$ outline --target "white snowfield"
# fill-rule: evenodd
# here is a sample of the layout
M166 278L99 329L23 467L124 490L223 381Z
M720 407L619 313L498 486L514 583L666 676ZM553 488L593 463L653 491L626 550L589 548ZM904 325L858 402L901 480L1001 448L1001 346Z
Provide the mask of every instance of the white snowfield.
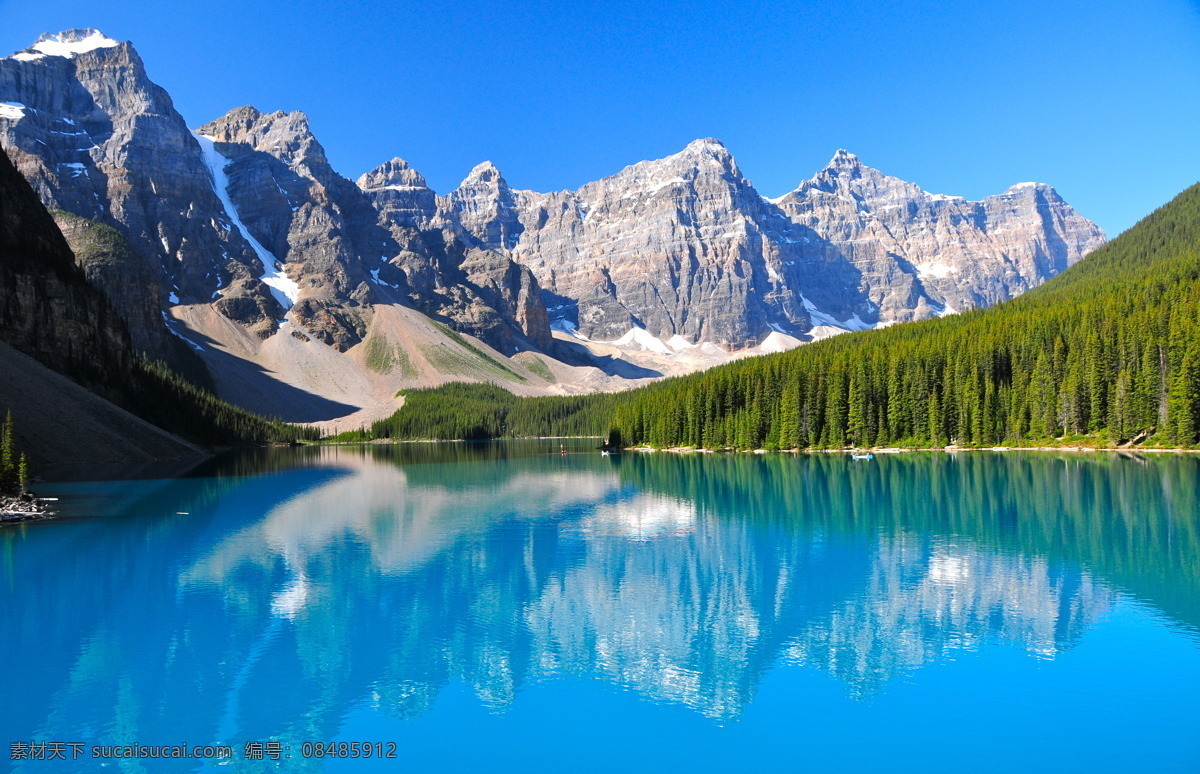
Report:
M633 327L620 338L609 343L618 347L625 347L635 344L644 349L664 354L672 354L672 348L644 329L637 327Z
M48 56L72 58L79 54L103 48L116 47L120 43L95 30L70 31L50 36L44 36L30 48L33 50L14 54L11 58L21 61L32 61Z
M760 352L765 354L783 352L800 346L803 342L797 338L774 329L756 348Z
M282 271L276 258L259 242L252 235L241 220L237 210L228 192L229 180L224 170L230 161L215 148L214 140L210 137L194 132L193 133L200 145L205 163L208 167L213 180L214 191L221 202L227 216L250 245L263 264L264 270L261 280L269 287L272 294L285 310L290 309L298 300L300 289L299 285Z
M854 331L869 330L875 326L860 319L857 314L844 321L839 321L831 315L820 310L810 301L806 297L801 296L802 303L807 311L814 326L826 326L847 331Z
M0 102L0 118L4 118L16 121L24 117L27 108L24 104L16 102Z

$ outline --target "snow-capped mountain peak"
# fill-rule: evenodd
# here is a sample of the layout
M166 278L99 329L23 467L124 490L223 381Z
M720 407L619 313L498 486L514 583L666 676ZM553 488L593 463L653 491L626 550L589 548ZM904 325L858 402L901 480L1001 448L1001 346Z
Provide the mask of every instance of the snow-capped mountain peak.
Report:
M28 50L13 55L13 58L24 61L28 61L48 56L72 58L80 54L103 48L118 47L119 42L94 29L85 29L72 29L55 34L43 33Z

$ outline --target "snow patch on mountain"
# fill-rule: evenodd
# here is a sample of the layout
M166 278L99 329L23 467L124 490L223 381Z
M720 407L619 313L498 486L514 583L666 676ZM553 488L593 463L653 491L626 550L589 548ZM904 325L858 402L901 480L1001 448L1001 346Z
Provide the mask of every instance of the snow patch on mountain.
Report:
M32 61L48 56L72 58L80 54L103 48L117 47L120 43L93 29L83 30L71 30L54 35L43 34L29 50L15 54L11 58L21 61Z
M665 343L642 328L634 327L618 339L609 343L618 347L629 347L636 344L640 348L664 354L672 354L674 350Z
M801 340L787 334L774 330L756 347L758 351L763 354L784 352L794 348L802 344Z
M14 120L19 120L24 117L25 111L30 110L24 104L16 102L0 102L0 118Z
M221 202L226 214L252 248L263 264L264 270L261 281L269 287L272 294L284 309L290 309L298 299L300 290L299 285L282 271L274 255L256 240L242 221L228 191L229 181L225 171L230 161L216 149L214 139L193 131L194 136L200 144L204 160L212 176L214 191Z
M958 267L937 261L917 264L915 267L919 275L923 278L929 277L938 278L944 278L959 271Z
M802 302L815 326L828 326L832 328L838 328L844 331L855 331L868 330L874 327L872 324L862 321L857 314L853 315L848 319L843 321L838 320L831 315L820 310L810 301L806 297L801 296Z
M676 334L669 339L666 343L668 347L677 352L680 351L693 348L696 346L680 335Z

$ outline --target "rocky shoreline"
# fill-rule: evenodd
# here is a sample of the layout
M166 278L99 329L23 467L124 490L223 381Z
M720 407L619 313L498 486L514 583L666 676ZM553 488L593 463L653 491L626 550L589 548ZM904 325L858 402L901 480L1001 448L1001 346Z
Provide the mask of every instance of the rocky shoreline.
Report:
M54 515L54 511L45 500L28 493L14 496L0 496L0 524L4 524L46 518Z

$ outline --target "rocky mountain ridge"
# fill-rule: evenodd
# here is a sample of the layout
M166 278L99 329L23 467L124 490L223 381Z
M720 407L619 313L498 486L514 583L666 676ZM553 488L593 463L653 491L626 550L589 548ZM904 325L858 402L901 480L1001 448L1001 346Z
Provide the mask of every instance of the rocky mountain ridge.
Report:
M784 196L770 201L758 194L719 140L697 140L672 157L639 163L573 191L548 193L512 190L493 165L479 165L457 190L439 200L443 210L489 248L508 251L533 270L546 291L562 301L552 305L557 327L608 342L640 328L661 342L676 341L679 346L711 343L732 351L761 343L774 332L801 339L912 320L993 304L1014 296L1055 275L1104 242L1104 232L1078 214L1048 185L1024 182L979 202L931 193L866 166L853 155L840 149L825 168Z
M250 107L236 109L192 133L164 90L152 82L131 43L112 40L93 30L75 30L41 38L31 49L0 60L0 141L48 207L114 227L125 236L151 277L139 286L159 309L204 302L262 338L271 337L288 318L296 335L309 336L343 351L363 341L374 303L407 303L441 316L453 326L511 351L551 341L530 276L501 256L466 255L466 247L454 267L468 266L440 283L457 291L451 299L430 300L430 288L411 286L394 273L390 282L372 273L403 254L415 274L448 252L440 238L430 249L413 233L397 234L364 192L332 169L302 112L263 114ZM158 324L148 328L132 314L129 323L137 346L158 356L167 350L168 328Z

